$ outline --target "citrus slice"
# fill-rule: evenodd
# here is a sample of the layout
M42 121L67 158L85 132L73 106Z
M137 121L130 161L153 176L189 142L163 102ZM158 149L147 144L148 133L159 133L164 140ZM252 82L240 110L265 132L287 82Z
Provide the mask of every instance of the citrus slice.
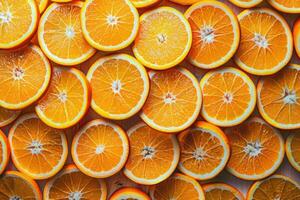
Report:
M107 193L106 182L102 179L98 179L90 177L84 174L74 165L69 165L57 175L46 183L43 194L44 199L58 200L65 199L89 199L106 200Z
M84 36L90 45L99 50L106 51L114 51L122 49L130 45L133 41L137 34L139 25L139 15L136 9L132 3L128 0L113 0L109 1L105 0L87 0L84 4L81 13L81 22Z
M269 4L270 4L276 9L282 12L289 13L299 14L300 12L300 1L298 0L291 0L287 1L283 0L267 0Z
M178 132L183 130L190 126L196 119L200 111L202 99L200 88L196 77L190 72L184 68L175 68L163 71L153 71L149 72L150 80L151 85L149 95L145 104L142 109L141 118L151 127L160 131L167 132Z
M245 10L238 15L241 31L241 38L238 50L235 55L235 61L241 68L249 73L257 75L268 75L276 73L286 65L292 57L293 49L293 38L289 26L283 17L273 10L266 8Z
M289 135L286 141L286 145L285 146L287 157L290 163L294 168L300 172L300 137L299 133L295 133L297 134L293 134Z
M242 193L237 189L230 185L223 183L210 183L203 186L203 189L205 193L205 200L218 200L216 199L223 200L243 200L245 199Z
M201 121L196 123L194 127L182 132L178 136L178 141L179 139L181 153L178 168L180 171L189 176L199 180L206 180L211 179L218 175L222 171L226 165L230 155L230 149L227 138L223 131L217 127L204 121Z
M9 161L10 151L9 145L5 134L0 130L0 175L2 174L6 167ZM1 194L0 192L0 196L1 198Z
M227 170L231 173L239 178L246 180L255 180L262 179L269 176L276 171L282 162L284 157L285 152L284 147L284 140L281 135L279 131L268 124L260 118L256 117L253 117L241 125L236 127L225 130L228 137L231 148L231 155L227 165Z
M202 0L169 0L172 2L183 5L191 5L200 1Z
M129 157L125 166L124 173L128 178L137 183L147 185L153 185L163 181L169 177L173 173L177 166L179 160L180 152L178 141L175 135L167 134L162 133L151 128L144 123L140 123L128 129L127 133L129 137L130 147L130 153Z
M162 0L131 0L131 1L136 8L142 8L146 7L151 6L161 1Z
M38 103L36 107L36 112L43 122L47 124L48 126L56 128L66 128L70 127L75 124L83 117L87 110L89 106L90 102L90 89L87 80L82 72L74 68L62 68L55 67L54 70L49 87L46 93Z
M185 12L185 16L188 20L191 26L193 34L193 40L191 49L188 56L189 61L194 65L198 67L206 69L210 69L218 67L222 65L228 61L233 56L237 49L239 44L240 35L240 31L238 22L236 17L232 10L225 4L217 1L206 0L200 2L193 5Z
M150 200L150 198L147 194L140 190L135 188L122 188L115 192L110 198L110 200L133 200L131 199L138 200Z
M18 47L26 42L31 39L36 30L38 24L39 12L35 0L25 0L21 1L11 0L0 0L0 22L1 26L0 35L1 35L0 40L0 49L9 49Z
M43 13L47 6L49 2L49 0L35 0L39 8L39 12L42 13Z
M201 80L200 85L203 95L203 104L201 113L204 118L208 121L214 124L219 126L226 127L237 125L241 123L248 118L253 111L255 107L256 103L256 89L254 84L247 74L235 68L229 67L224 68L207 72Z
M138 112L144 104L147 98L149 91L149 80L148 75L144 67L133 57L126 54L117 54L114 55L103 57L97 60L88 71L87 78L90 83L92 90L92 100L91 105L94 110L100 115L107 118L120 120L129 118Z
M133 50L135 57L145 66L149 68L162 70L165 69L170 68L178 64L185 58L189 51L191 47L192 39L192 33L191 28L186 18L180 12L173 8L169 7L160 7L153 10L148 11L141 15L140 20L140 25L139 32L136 38L134 43Z
M247 194L247 200L251 200L255 199L256 200L275 199L290 200L294 199L295 200L299 198L300 194L300 184L295 181L285 176L281 175L273 175L273 176L263 180L255 182L250 188Z
M263 0L229 0L230 2L239 7L244 8L250 8L254 7L263 2Z
M10 110L0 107L0 127L3 127L9 124L15 120L19 115L21 112L22 111L14 110Z
M45 91L50 81L51 73L51 67L46 57L38 47L34 45L30 45L24 49L14 52L7 52L0 55L0 93L3 95L0 95L0 106L9 109L21 109L26 107L35 102Z
M269 123L273 126L282 129L293 129L300 128L300 107L299 103L300 91L300 76L299 78L300 70L300 65L290 64L278 73L272 76L268 77L264 77L260 79L257 85L258 104L258 108L263 118Z
M295 49L298 56L300 59L300 18L297 18L299 19L295 22L293 30L294 42Z
M203 190L199 183L195 180L185 175L179 174L180 173L176 173L173 175L165 181L159 184L154 186L150 191L150 195L152 199L153 200L164 200L172 199L193 200L204 200L205 198Z

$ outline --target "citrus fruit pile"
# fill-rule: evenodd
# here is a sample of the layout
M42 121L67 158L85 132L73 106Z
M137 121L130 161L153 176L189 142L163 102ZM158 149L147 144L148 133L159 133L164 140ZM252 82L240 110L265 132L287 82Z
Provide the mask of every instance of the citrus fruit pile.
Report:
M300 0L228 0L224 1L204 0L0 0L0 200L61 200L221 200L300 200ZM247 187L241 188L241 180Z

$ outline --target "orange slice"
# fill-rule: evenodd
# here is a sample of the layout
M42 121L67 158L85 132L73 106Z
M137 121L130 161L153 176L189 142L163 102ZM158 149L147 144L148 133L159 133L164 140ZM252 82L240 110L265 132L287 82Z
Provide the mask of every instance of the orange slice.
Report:
M46 183L43 194L44 199L58 200L65 199L89 199L106 200L107 193L106 182L102 179L98 179L90 177L86 175L81 172L73 165L69 165L57 175Z
M300 59L300 18L297 18L299 19L295 22L293 30L294 42L295 49L298 56Z
M276 171L282 162L284 157L285 152L284 147L284 140L281 135L279 131L268 124L260 118L256 117L250 119L246 122L239 126L226 130L229 141L231 148L231 155L229 161L227 165L227 170L231 173L239 178L246 180L255 180L262 179L269 176Z
M269 4L270 4L276 9L282 12L289 13L299 14L300 12L300 1L298 0L291 0L287 1L283 0L267 0Z
M17 47L23 44L31 39L36 30L38 24L39 12L35 0L25 0L21 1L11 0L0 0L0 23L1 27L0 34L1 35L0 40L0 49L9 49Z
M210 183L203 186L203 189L205 193L205 200L218 200L216 199L223 200L243 200L245 199L242 193L237 189L230 185L223 183Z
M122 49L130 45L133 41L137 34L139 26L139 16L137 11L133 4L128 0L113 0L109 1L105 0L87 0L84 4L81 13L81 20L82 28L84 36L88 43L99 50L106 51L114 51Z
M161 7L145 12L140 18L140 25L139 32L136 38L134 43L133 50L135 57L144 65L149 68L162 70L165 69L170 68L178 64L185 58L189 51L191 47L192 39L192 33L191 28L186 18L180 12L173 8L169 7Z
M180 152L179 145L177 139L175 135L167 134L162 133L151 128L144 123L140 123L128 129L127 133L129 137L130 147L130 154L127 162L125 166L124 173L128 178L137 183L147 185L153 185L163 181L169 177L173 173L177 166L179 160Z
M239 7L244 8L250 8L254 7L263 2L263 0L229 0L230 2Z
M300 137L299 133L297 133L289 135L286 141L285 147L286 151L287 157L290 163L294 168L300 172Z
M295 199L295 200L299 198L300 194L300 184L295 181L285 176L281 175L273 175L272 177L259 181L255 182L250 188L247 195L247 200L251 200L253 199L258 200L275 199L290 200Z
M162 200L173 199L192 200L204 200L205 198L204 193L201 186L200 185L197 181L187 176L177 173L175 173L175 174L165 181L159 184L154 186L150 191L150 195L152 199L153 200Z
M24 49L16 52L7 52L0 55L0 95L0 106L9 109L21 109L26 107L30 105L36 101L46 90L50 80L51 72L51 67L46 57L38 47L34 45L30 45Z
M276 127L282 129L293 129L300 128L300 107L299 103L300 91L300 81L299 77L300 71L300 65L290 64L278 73L272 76L268 77L264 77L260 79L257 85L258 104L258 108L262 116L267 122Z
M6 167L9 161L10 152L10 148L5 134L0 130L0 175L2 174ZM0 192L0 196L1 198L1 194ZM1 192L1 188L0 190Z
M131 0L132 4L137 8L142 8L150 6L155 4L161 1L162 0Z
M92 91L92 100L91 105L94 110L100 115L107 118L120 120L129 118L138 112L144 104L147 98L149 91L149 81L147 73L144 67L133 57L126 54L117 54L114 55L103 57L97 60L88 71L87 78L91 85Z
M200 1L202 0L169 0L172 2L177 3L183 5L191 5Z
M15 120L19 115L21 112L22 111L14 110L10 110L0 107L0 127L3 127L9 124Z
M202 100L200 88L196 77L190 72L184 68L174 68L163 71L153 71L149 72L151 88L150 89L149 96L142 110L141 117L149 126L160 131L167 132L178 132L183 130L190 126L196 119L199 114Z
M47 92L43 97L38 103L35 110L38 115L44 123L51 127L58 128L66 128L70 127L80 121L86 112L89 106L90 102L90 89L87 80L82 72L74 68L61 68L55 67L51 82Z
M39 12L42 13L43 13L47 6L49 2L49 0L35 0L39 8Z
M150 200L150 198L147 194L140 190L135 188L123 188L117 191L111 196L109 200L133 200L131 199L138 200Z
M21 116L13 125L10 130L8 136L9 142L11 149L11 154L13 162L17 169L23 173L34 179L46 179L55 175L59 171L61 170L67 158L68 150L67 140L64 132L56 129L51 128L47 126L39 119L37 115L33 113L29 113Z
M238 15L238 19L241 27L241 40L236 54L235 55L235 61L241 68L249 73L257 75L268 75L276 73L286 65L292 57L293 49L293 38L289 26L283 17L273 10L266 8L261 8L259 9L245 10Z
M198 67L206 69L210 69L218 67L225 63L233 56L237 49L239 44L240 34L239 25L236 17L232 10L225 4L221 2L210 0L200 1L200 2L193 5L185 12L185 16L188 20L191 26L193 34L193 40L191 49L188 56L189 61L194 65Z
M201 113L204 118L208 121L216 125L226 127L237 125L241 123L248 118L253 111L255 107L256 103L256 95L255 86L251 79L243 72L235 68L229 67L224 68L207 72L201 80L200 85L203 95L203 104Z
M228 144L228 140L226 136L221 129L213 125L203 121L201 121L196 123L194 127L183 132L178 135L178 139L180 144L181 155L178 167L180 171L189 176L199 180L206 180L211 179L218 175L222 171L226 165L230 155L230 148Z

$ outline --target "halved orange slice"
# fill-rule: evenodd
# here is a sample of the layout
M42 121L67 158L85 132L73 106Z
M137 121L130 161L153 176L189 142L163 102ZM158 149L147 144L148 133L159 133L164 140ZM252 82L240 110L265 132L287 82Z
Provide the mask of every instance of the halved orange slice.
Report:
M300 93L300 65L290 64L278 73L272 76L263 77L258 81L257 88L258 103L257 105L260 113L265 120L273 126L282 129L293 129L300 128L300 107L299 103Z
M38 103L35 109L36 112L43 122L47 124L48 126L61 129L70 127L79 122L86 112L89 106L90 102L90 90L87 79L83 73L75 68L71 68L55 67L54 70L49 87L46 93Z
M250 8L254 7L263 2L263 0L229 0L230 2L239 7L244 8Z
M232 10L225 4L218 1L206 0L200 2L193 5L185 12L185 16L188 20L191 26L192 30L193 40L191 49L188 56L189 61L194 65L198 67L206 69L210 69L218 67L225 63L233 56L237 49L239 44L240 35L240 31L238 22L236 17Z
M130 0L136 8L142 8L146 7L151 6L161 1L162 0Z
M185 58L189 51L191 47L192 39L192 33L191 28L186 18L180 12L173 8L169 7L160 7L153 10L148 11L142 14L140 18L140 25L139 32L136 38L134 43L133 50L135 57L145 66L149 68L161 70L165 69L170 68L178 64Z
M149 73L151 85L149 95L145 104L142 109L141 118L151 127L160 131L167 132L178 132L183 130L190 126L196 119L200 112L202 98L199 84L195 76L191 72L184 68L174 68L163 71L150 71Z
M260 118L256 117L253 117L241 125L236 127L225 130L228 137L231 148L231 155L229 161L227 165L227 170L231 173L239 178L246 180L255 180L262 179L267 177L276 171L282 162L284 157L285 152L284 147L284 140L281 135L279 131L268 124Z
M276 9L282 12L295 14L299 14L300 12L300 1L298 0L287 0L289 1L281 0L267 0L269 4L270 4Z
M180 145L181 154L180 159L178 166L179 170L185 174L196 179L201 180L206 180L211 179L218 175L222 171L226 165L230 155L230 149L227 138L223 131L217 127L204 121L201 121L196 123L194 127L187 130L179 134L178 138Z
M110 198L109 200L133 200L131 199L138 200L150 200L150 198L147 194L140 190L135 188L127 188L129 187L120 189L113 194Z
M92 65L87 74L87 78L90 83L92 90L92 100L91 105L94 110L100 115L107 118L120 120L129 118L138 112L144 104L147 98L149 91L149 80L148 75L144 67L132 56L125 54L117 54L109 56L103 57L99 59Z
M74 165L69 165L57 175L46 183L43 194L44 199L58 200L65 199L73 199L71 200L80 199L89 199L106 200L107 194L106 182L102 179L98 179L90 177L84 174Z
M168 134L162 133L151 128L144 123L140 123L128 129L127 133L129 137L130 147L130 154L124 169L124 173L128 178L137 183L147 185L153 185L163 181L169 177L173 173L177 166L179 160L180 152L178 141L175 135Z
M298 132L297 133L289 135L286 141L285 148L287 156L288 159L290 163L294 168L300 172L300 136Z
M293 40L291 31L288 24L282 16L273 10L266 8L261 8L257 9L245 10L238 15L241 31L241 38L238 50L235 56L235 61L239 67L251 74L260 75L268 75L276 73L286 65L291 59L293 51Z
M218 200L216 199L223 200L243 200L245 199L243 195L239 190L232 186L224 183L208 183L210 184L205 184L203 187L203 189L205 193L205 200Z
M202 90L203 96L203 104L201 113L204 118L209 122L219 126L227 127L237 125L241 123L248 118L253 111L255 107L256 103L256 92L254 84L247 74L235 68L231 67L227 67L221 69L209 71L203 77L200 82L200 86Z
M3 173L9 161L10 153L10 148L5 134L0 130L0 176ZM1 194L0 192L0 196L1 198Z
M9 124L15 120L19 115L22 112L19 110L10 110L0 107L0 127L3 127Z
M47 6L49 2L49 0L35 0L39 8L39 12L42 13L43 13Z
M297 18L299 19L295 22L293 30L294 44L296 52L299 58L300 58L300 18Z

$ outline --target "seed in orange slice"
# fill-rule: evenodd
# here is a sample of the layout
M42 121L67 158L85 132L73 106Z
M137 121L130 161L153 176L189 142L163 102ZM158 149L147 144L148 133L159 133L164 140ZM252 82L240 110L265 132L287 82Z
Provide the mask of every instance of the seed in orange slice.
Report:
M196 119L200 112L202 98L199 84L195 76L185 68L175 68L163 71L149 71L150 81L150 86L151 84L149 95L145 104L142 109L141 118L151 127L160 131L167 132L178 132L183 130L190 126Z
M181 172L189 176L199 180L206 180L211 179L218 175L222 171L226 165L230 155L230 148L228 144L228 140L226 136L221 129L213 125L203 121L201 121L196 123L194 127L182 132L178 135L178 139L180 144L181 155L178 167Z
M243 200L245 199L242 193L236 188L230 185L223 183L208 183L203 186L203 189L205 193L205 200Z
M70 127L74 125L79 122L86 112L89 106L90 102L90 90L87 79L83 73L77 69L71 68L55 67L51 80L50 85L46 93L38 103L36 107L36 112L43 122L47 124L48 126L61 129Z
M209 122L219 126L226 127L237 125L241 123L248 118L253 111L255 107L256 103L256 95L255 86L251 79L243 72L235 68L231 67L227 67L221 69L213 70L206 73L200 82L200 86L202 90L203 96L203 104L201 113L204 118Z
M122 49L130 45L133 41L137 34L139 26L139 15L136 9L132 3L128 0L87 0L84 4L81 13L81 21L83 33L85 38L91 46L99 50L106 51L114 51Z
M145 12L140 18L140 25L139 32L136 38L134 43L133 50L135 57L145 66L152 69L156 69L161 70L165 69L170 68L178 64L185 58L189 51L191 47L192 39L192 33L191 28L186 18L178 11L174 8L168 7L161 7Z
M160 2L162 0L130 0L135 7L138 8L142 8L154 5L155 4Z
M9 124L15 120L19 115L22 112L18 110L11 110L0 107L0 127L3 127Z
M241 31L241 38L238 50L235 56L235 61L241 68L249 73L257 75L268 75L276 73L286 65L292 57L293 49L293 38L288 24L282 16L276 12L268 8L261 8L257 9L245 10L238 15Z
M130 154L124 169L124 173L128 178L137 183L147 185L153 185L163 181L169 177L173 173L177 166L179 159L180 153L179 144L177 139L175 135L167 134L158 131L148 126L144 123L140 123L130 128L127 132L129 137L130 147Z
M300 58L300 18L297 18L299 19L295 22L293 30L294 44L296 52L299 58Z
M35 32L38 25L39 13L35 0L24 0L20 1L16 0L0 0L0 23L1 27L0 34L1 35L0 40L0 49L9 49L18 47L28 41L32 37Z
M286 141L285 148L287 156L288 159L290 163L294 168L300 172L300 136L298 132L297 133L289 135Z
M300 107L299 103L300 93L300 76L299 78L300 70L300 65L290 64L281 71L273 76L263 77L258 81L257 88L258 103L257 105L260 113L265 120L273 126L282 129L293 129L300 128Z
M65 199L76 200L74 199L106 200L107 194L106 182L102 179L98 179L90 177L84 174L74 165L69 165L64 169L57 175L46 183L43 194L44 199L58 200Z
M0 176L3 173L9 161L10 152L10 148L5 134L0 130ZM0 192L0 196L1 198L1 194ZM1 188L0 190L1 192Z
M127 187L128 188L124 188L120 189L113 194L109 199L110 200L133 200L131 199L138 200L150 200L150 198L147 194L140 190L135 188L131 188Z
M198 67L206 69L210 69L218 67L225 63L233 56L237 49L239 44L240 35L240 31L238 22L236 17L232 10L225 4L221 2L209 0L201 1L193 5L185 12L185 16L188 20L191 26L192 30L193 40L191 49L188 56L189 61L194 65Z
M230 2L239 7L244 8L250 8L254 7L263 2L263 0L229 0Z
M183 5L191 5L200 1L202 0L169 0L172 2Z
M30 45L24 49L14 52L6 52L0 55L0 95L0 106L9 109L21 109L26 107L30 105L40 98L47 88L50 81L51 73L51 67L46 57L42 52L39 47L34 45Z
M231 150L231 155L227 165L227 170L234 175L239 178L246 180L255 180L262 179L267 177L276 171L282 162L284 157L285 152L284 147L284 140L281 135L279 131L268 124L260 118L256 117L253 117L241 125L234 127L230 129L226 129L226 133L228 137Z
M107 118L120 120L129 118L138 112L144 104L147 98L149 91L149 80L148 75L144 67L132 56L125 54L117 54L114 55L103 57L97 60L88 71L87 78L90 83L92 90L92 100L91 105L94 110L100 115Z
M43 13L49 3L49 0L35 0L39 8L39 12L42 13Z
M267 0L267 2L273 6L276 9L282 12L296 14L300 14L300 1L298 0L287 0L289 1L283 0Z

